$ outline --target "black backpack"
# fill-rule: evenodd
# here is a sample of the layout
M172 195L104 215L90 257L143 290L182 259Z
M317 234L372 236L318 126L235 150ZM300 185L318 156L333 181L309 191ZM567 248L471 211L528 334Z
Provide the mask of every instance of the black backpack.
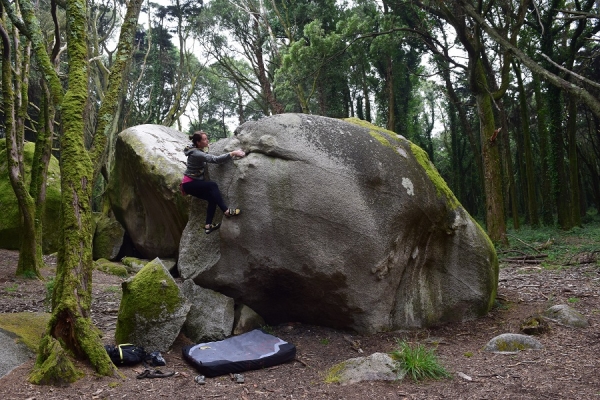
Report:
M116 366L129 365L134 365L138 364L142 362L147 358L147 354L143 347L136 346L132 344L121 344L116 346L112 346L106 345L105 348L109 356L112 361Z

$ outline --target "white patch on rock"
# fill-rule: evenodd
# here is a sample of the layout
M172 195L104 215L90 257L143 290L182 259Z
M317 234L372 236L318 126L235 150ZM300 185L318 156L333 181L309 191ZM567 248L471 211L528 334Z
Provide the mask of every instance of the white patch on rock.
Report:
M398 146L399 147L396 147L397 152L402 156L405 158L407 158L407 154L406 150L402 147Z
M418 257L419 252L419 248L417 247L416 246L411 254L411 256L414 260L415 259Z
M402 179L402 183L403 187L407 190L407 194L408 194L411 196L415 195L414 194L414 188L413 184L411 180L405 177L403 178Z

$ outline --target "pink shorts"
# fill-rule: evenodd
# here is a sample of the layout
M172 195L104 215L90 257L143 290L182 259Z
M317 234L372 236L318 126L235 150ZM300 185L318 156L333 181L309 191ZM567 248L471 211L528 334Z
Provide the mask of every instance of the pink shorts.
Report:
M184 175L182 181L179 186L180 186L180 190L183 196L187 195L184 190L183 188L183 184L193 181L193 179L189 177Z

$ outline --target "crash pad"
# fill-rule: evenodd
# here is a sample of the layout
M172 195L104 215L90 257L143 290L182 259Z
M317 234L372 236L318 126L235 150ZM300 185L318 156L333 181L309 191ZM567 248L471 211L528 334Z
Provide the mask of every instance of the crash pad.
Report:
M258 329L220 341L201 343L184 347L182 351L184 359L194 366L200 373L208 377L212 377L230 373L235 373L264 368L284 363L295 359L296 350L295 346L277 337Z

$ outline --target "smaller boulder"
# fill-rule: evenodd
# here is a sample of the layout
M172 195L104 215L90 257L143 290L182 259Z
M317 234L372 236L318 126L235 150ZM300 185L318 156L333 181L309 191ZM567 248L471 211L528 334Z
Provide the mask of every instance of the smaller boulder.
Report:
M353 358L333 366L328 372L325 380L329 383L351 384L366 381L393 381L403 379L406 373L402 370L398 370L398 367L394 360L387 354L383 353L374 353L369 356Z
M94 218L96 226L93 241L93 258L96 260L102 258L104 258L112 261L116 259L118 255L124 240L125 230L117 220L101 213L95 213Z
M123 278L128 276L128 270L122 265L118 263L112 262L106 259L102 258L95 261L94 264L95 269L103 272L108 274L118 276Z
M148 264L149 260L136 258L137 257L124 257L121 261L123 265L127 268L128 272L131 273L135 274L139 272L146 264Z
M248 306L241 304L236 306L235 311L234 322L233 335L237 335L252 331L252 330L263 327L267 323L265 323L264 319Z
M588 320L580 313L574 309L567 305L563 304L553 306L544 312L545 316L562 324L570 327L579 328L585 328L589 326Z
M546 321L543 317L539 315L535 315L530 317L523 321L521 325L521 332L528 335L540 335L548 331L549 329L548 323Z
M145 266L132 278L122 283L123 293L116 325L115 339L118 344L129 343L144 347L147 351L166 351L172 346L184 323L190 309L190 305L169 272L157 257Z
M487 343L484 349L486 351L503 353L508 352L512 353L524 350L538 350L543 348L543 345L536 339L530 336L521 334L506 333L495 337Z
M234 300L226 296L212 290L203 288L197 285L190 278L183 283L182 292L191 305L189 312L182 331L188 338L196 343L221 340L231 335L234 321Z

